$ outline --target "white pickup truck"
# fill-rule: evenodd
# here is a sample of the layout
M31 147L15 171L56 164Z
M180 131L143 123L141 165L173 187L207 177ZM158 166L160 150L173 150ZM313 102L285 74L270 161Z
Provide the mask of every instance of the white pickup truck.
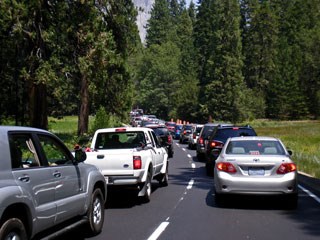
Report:
M157 179L162 186L168 186L168 155L167 150L163 147L152 129L140 127L121 127L117 128L112 128L98 129L95 133L91 143L91 152L87 152L87 157L86 162L97 166L105 177L108 186L117 187L137 187L139 197L146 202L150 202L151 190L151 183L152 179Z

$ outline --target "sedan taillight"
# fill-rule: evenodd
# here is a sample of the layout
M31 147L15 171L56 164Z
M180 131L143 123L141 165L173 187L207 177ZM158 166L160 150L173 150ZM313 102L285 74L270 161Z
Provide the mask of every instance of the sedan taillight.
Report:
M228 162L221 162L217 163L216 167L219 171L223 171L229 173L236 173L237 171L233 164Z
M171 144L172 142L172 136L170 135L168 135L168 141L167 139L168 144Z
M282 163L277 170L277 174L285 174L291 172L293 172L297 170L296 164L292 163Z
M136 169L141 169L142 167L142 165L141 156L133 156L133 168Z

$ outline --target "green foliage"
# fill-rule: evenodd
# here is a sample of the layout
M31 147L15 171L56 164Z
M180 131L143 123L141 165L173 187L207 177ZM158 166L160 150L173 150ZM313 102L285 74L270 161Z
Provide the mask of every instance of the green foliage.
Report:
M198 24L203 27L197 29L196 36L198 51L201 54L199 60L200 66L199 73L202 99L200 100L208 109L214 120L220 120L233 122L238 121L241 114L241 106L244 102L241 102L240 93L245 87L242 74L242 68L243 64L242 60L240 28L240 13L238 0L229 0L227 1L203 1L204 4L199 12ZM202 28L206 28L202 35Z
M305 172L315 177L320 178L320 158L319 147L320 137L318 133L320 132L320 121L280 121L260 120L256 120L248 123L256 130L258 135L271 136L279 138L283 141L287 148L293 151L293 159L298 166L298 170Z
M100 107L95 116L91 129L91 133L94 133L96 130L104 128L107 128L121 126L121 123L119 118L114 115L111 114L106 112L106 110L102 107Z

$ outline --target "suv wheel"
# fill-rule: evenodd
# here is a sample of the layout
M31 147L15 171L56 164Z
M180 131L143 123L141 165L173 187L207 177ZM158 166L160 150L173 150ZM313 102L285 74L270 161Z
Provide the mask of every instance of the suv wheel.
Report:
M103 195L100 189L96 188L92 194L91 202L88 211L87 215L89 223L89 228L92 234L95 235L101 232L103 227L104 219L104 206Z
M6 221L5 221L1 227L0 232L0 239L13 239L26 240L27 238L27 234L24 225L20 219L16 218L11 218Z

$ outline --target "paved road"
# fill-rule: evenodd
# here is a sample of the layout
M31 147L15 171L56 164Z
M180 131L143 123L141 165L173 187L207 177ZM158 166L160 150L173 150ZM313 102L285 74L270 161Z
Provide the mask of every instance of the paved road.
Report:
M135 240L157 240L184 239L182 240L231 239L243 240L254 239L260 240L269 239L298 239L309 240L320 239L320 203L319 180L303 175L299 175L299 204L297 210L286 210L280 199L260 197L254 198L235 198L224 208L217 207L214 201L213 178L206 176L204 163L198 162L195 156L195 151L187 149L187 145L176 143L174 157L170 162L169 174L169 187L160 187L157 182L154 182L151 202L147 204L141 204L134 196L132 192L120 193L114 191L105 211L106 215L103 232L95 237L87 238L82 229L71 230L67 235L59 237L59 240L65 239L126 240L130 239Z

